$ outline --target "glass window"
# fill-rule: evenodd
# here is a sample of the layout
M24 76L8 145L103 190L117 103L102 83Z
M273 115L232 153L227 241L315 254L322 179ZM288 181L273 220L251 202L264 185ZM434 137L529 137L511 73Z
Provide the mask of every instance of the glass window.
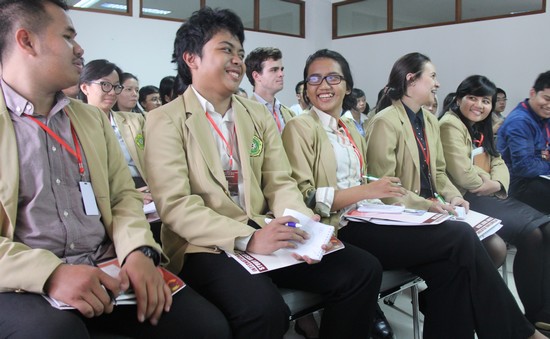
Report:
M192 13L200 9L200 0L186 0L184 3L179 1L167 0L159 1L161 0L141 0L141 4L140 17L147 17L163 19L182 21L190 17Z
M465 20L492 17L497 16L504 16L520 14L527 12L544 10L543 9L541 0L504 1L500 0L486 0L482 1L476 0L462 0L461 13L461 19Z
M125 0L68 0L67 3L72 9L85 10L101 12L117 13L131 15L131 1Z
M455 0L425 0L421 1L399 0L393 0L393 29L431 25L439 23L447 23L455 21Z
M367 1L362 0L351 3L335 6L337 20L336 31L332 34L339 37L376 32L388 30L387 21L387 0L371 0Z
M245 28L250 29L254 29L254 0L241 0L237 1L217 0L206 0L206 6L213 8L224 8L229 9L233 11L238 14L242 21Z
M546 9L546 0L420 0L351 0L341 1L333 0L333 39L337 38L421 27L452 24L475 20L499 19L512 16L543 13Z
M303 19L303 1L277 0L260 0L259 5L259 30L263 31L274 32L297 36L304 36L304 30L302 25Z

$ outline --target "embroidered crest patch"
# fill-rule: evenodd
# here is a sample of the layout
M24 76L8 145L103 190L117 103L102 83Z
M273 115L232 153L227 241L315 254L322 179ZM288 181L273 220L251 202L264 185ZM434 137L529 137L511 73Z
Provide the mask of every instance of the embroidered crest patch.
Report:
M250 152L250 156L255 157L259 156L261 153L263 149L263 143L261 139L258 136L254 135L252 141Z
M144 149L144 140L143 133L142 135L141 133L137 135L135 139L135 142L139 149L142 150Z

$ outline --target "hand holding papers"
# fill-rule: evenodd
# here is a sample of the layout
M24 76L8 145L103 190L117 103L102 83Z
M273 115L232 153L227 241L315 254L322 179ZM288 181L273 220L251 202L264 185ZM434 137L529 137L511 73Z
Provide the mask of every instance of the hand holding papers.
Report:
M172 273L164 268L160 267L158 268L161 273L165 282L170 289L173 295L180 291L180 290L186 286L182 279ZM113 305L133 305L137 304L136 294L130 289L119 295L115 298L109 290L107 290L112 299ZM117 259L116 258L97 264L97 266L106 273L113 277L118 277L120 272L120 266ZM42 296L54 307L61 310L75 309L72 306L46 295Z
M334 230L333 226L323 224L312 219L294 210L286 209L283 214L291 216L299 220L299 224L301 224L301 229L309 234L309 238L303 243L296 243L296 248L282 248L270 254L259 254L236 251L234 254L226 253L236 260L252 274L260 273L304 262L294 258L293 253L302 256L306 256L314 260L321 260L325 254L322 245L332 242L333 247L330 252L333 252L344 247L342 243L333 236Z

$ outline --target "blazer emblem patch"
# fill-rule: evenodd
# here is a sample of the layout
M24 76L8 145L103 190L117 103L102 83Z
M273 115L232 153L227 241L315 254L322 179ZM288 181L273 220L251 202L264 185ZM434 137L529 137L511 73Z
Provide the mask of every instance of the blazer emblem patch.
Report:
M140 150L144 150L144 139L143 134L139 133L135 138L135 142L137 146Z
M261 139L258 136L254 135L252 139L252 142L250 152L250 156L255 157L259 156L261 153L263 149L263 143Z

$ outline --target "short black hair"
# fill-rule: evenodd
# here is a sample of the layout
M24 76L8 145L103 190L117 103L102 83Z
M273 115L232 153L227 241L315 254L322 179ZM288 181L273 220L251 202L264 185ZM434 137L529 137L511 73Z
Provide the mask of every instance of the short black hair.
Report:
M174 76L167 76L163 78L162 78L159 84L159 92L161 99L161 101L163 105L169 102L165 100L165 96L172 97L173 90L175 81L176 81L176 77Z
M17 25L25 27L34 32L40 32L52 19L46 12L45 4L50 3L59 7L66 11L68 10L68 6L64 0L0 0L0 56L2 60L6 53L12 47L10 43L9 35L13 33Z
M498 88L497 86L496 90L496 94L504 94L505 99L507 96L506 92L501 88Z
M242 21L239 16L229 9L213 9L209 7L205 7L194 12L188 20L181 25L176 34L172 58L172 62L177 64L178 73L179 77L185 86L192 84L192 77L190 69L183 59L183 53L190 53L202 57L202 51L205 44L216 34L221 31L227 31L234 36L243 44L244 40L244 27Z
M550 88L550 71L546 71L546 72L540 74L537 78L533 87L536 93L537 92L545 90L546 88Z
M304 85L305 81L306 80L302 80L298 82L295 87L295 92L296 94L300 94L300 87Z
M249 53L245 58L246 72L247 77L252 86L256 86L252 74L254 72L262 73L265 61L271 59L275 60L274 61L282 59L282 52L278 48L270 47L258 47Z

